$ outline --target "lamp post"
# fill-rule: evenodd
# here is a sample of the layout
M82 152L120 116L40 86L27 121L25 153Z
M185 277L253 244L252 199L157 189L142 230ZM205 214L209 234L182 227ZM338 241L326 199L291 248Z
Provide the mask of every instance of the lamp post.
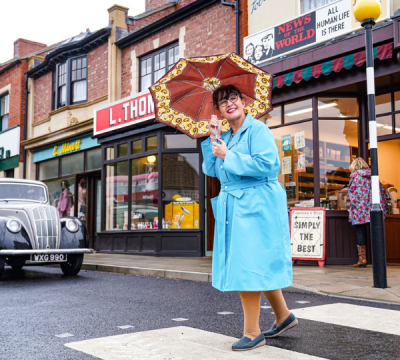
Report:
M361 24L365 29L366 65L367 90L368 98L369 130L370 153L371 159L371 169L372 205L370 215L370 222L372 249L374 287L379 288L387 288L386 256L385 233L383 211L380 202L380 185L378 171L377 142L376 117L375 114L375 93L373 52L372 29L381 13L381 6L379 0L356 0L354 8L354 16Z

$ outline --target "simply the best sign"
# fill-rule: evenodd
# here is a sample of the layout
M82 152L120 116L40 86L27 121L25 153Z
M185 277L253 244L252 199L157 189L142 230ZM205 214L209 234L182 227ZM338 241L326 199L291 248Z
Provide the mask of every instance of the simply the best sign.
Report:
M314 260L318 261L320 266L323 265L325 258L325 208L291 208L290 217L290 233L291 237L292 259L294 260Z

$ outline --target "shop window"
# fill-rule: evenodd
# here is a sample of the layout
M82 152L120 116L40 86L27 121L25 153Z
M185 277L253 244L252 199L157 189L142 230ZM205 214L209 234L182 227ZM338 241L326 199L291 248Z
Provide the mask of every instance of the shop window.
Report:
M84 169L84 152L81 152L70 155L61 157L61 176L69 175L71 174L75 174L83 171Z
M394 109L396 111L400 111L400 92L395 92L394 95L394 100L395 104Z
M395 129L396 133L400 133L400 114L395 114Z
M105 154L106 160L113 160L114 158L114 146L110 146L112 147L107 147L105 150Z
M54 73L53 74L53 87L52 102L53 110L63 106L81 103L87 101L87 55L68 59L64 62L57 65Z
M161 78L179 59L179 45L175 43L163 48L155 51L142 57L140 60L140 91L147 91L147 89Z
M128 147L127 143L122 144L118 145L118 157L123 157L128 155Z
M101 169L101 147L99 147L94 149L86 151L86 170L90 170Z
M163 154L163 159L162 168L163 174L162 189L163 197L162 201L164 218L162 221L164 228L187 229L199 228L199 154L197 153L174 153L172 154Z
M377 132L377 136L387 135L392 134L392 117L391 115L387 115L385 116L377 116L376 119Z
M142 152L142 140L140 139L138 140L136 140L132 142L132 154L137 154Z
M15 169L7 169L9 170L5 170L5 177L8 178L14 178L15 176Z
M390 113L392 111L391 106L391 93L387 94L376 96L376 113L377 115L386 113Z
M150 151L158 149L157 148L157 136L153 136L146 139L146 151Z
M148 155L150 156L134 159L132 161L132 194L131 199L132 203L131 222L131 230L157 229L159 225L158 212L158 155ZM128 212L126 212L124 219L124 229L128 227Z
M50 202L51 205L57 208L60 217L75 216L74 210L75 192L75 180L75 177L66 178L43 182L48 186Z
M9 93L5 95L0 97L0 132L5 130L8 129L9 125Z
M59 170L58 164L59 160L58 158L50 160L39 163L39 180L51 179L52 178L57 178L59 174L58 170Z
M183 134L167 134L165 135L164 136L164 148L170 149L177 148L195 148L197 147L197 143L196 139L193 139Z
M337 210L348 209L349 205L346 196L350 173L349 167L354 159L359 156L358 145L358 122L355 118L351 120L319 120L319 148L320 170L320 202L323 207L332 210Z
M301 14L306 13L321 7L337 0L300 0L301 8Z
M284 121L285 123L289 123L312 118L312 98L296 102L290 103L284 105Z
M358 102L356 98L348 98L331 97L327 98L318 98L318 117L343 118L353 118L358 117Z
M265 115L264 117L260 118L261 121L265 123L268 127L278 126L281 125L282 111L282 106L280 105L278 106L274 106L272 111Z
M123 230L124 224L127 224L128 208L128 161L123 161L106 166L105 177L105 183L106 187L105 191L106 195L105 211L106 219L106 230Z
M313 158L314 154L313 141L312 122L308 121L297 124L271 129L275 139L275 143L278 148L279 157L281 162L281 172L278 176L278 180L286 190L288 207L293 206L299 202L304 206L314 206L314 165Z

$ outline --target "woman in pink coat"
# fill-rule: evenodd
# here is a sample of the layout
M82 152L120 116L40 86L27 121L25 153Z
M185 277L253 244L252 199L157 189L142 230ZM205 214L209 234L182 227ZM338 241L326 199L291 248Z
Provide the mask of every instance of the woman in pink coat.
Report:
M367 225L370 221L370 213L372 204L371 175L371 171L367 163L360 157L359 157L354 160L350 166L351 173L348 190L348 197L350 201L349 221L356 227L357 245L359 261L353 266L358 267L366 267L367 263L366 256L366 229ZM385 197L383 185L380 184L381 205L385 215Z

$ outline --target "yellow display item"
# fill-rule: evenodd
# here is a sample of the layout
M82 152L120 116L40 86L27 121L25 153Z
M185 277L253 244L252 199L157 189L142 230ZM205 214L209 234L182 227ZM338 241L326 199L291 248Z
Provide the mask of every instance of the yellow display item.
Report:
M178 201L173 201L165 206L165 221L168 225L169 228L186 229L194 229L199 228L199 204L193 201L182 202Z
M354 15L357 20L357 21L361 22L364 20L368 19L372 19L376 20L380 17L381 13L381 4L379 0L357 0L357 1L354 6Z
M181 198L181 196L177 194L175 195L171 198L175 201L180 198Z

